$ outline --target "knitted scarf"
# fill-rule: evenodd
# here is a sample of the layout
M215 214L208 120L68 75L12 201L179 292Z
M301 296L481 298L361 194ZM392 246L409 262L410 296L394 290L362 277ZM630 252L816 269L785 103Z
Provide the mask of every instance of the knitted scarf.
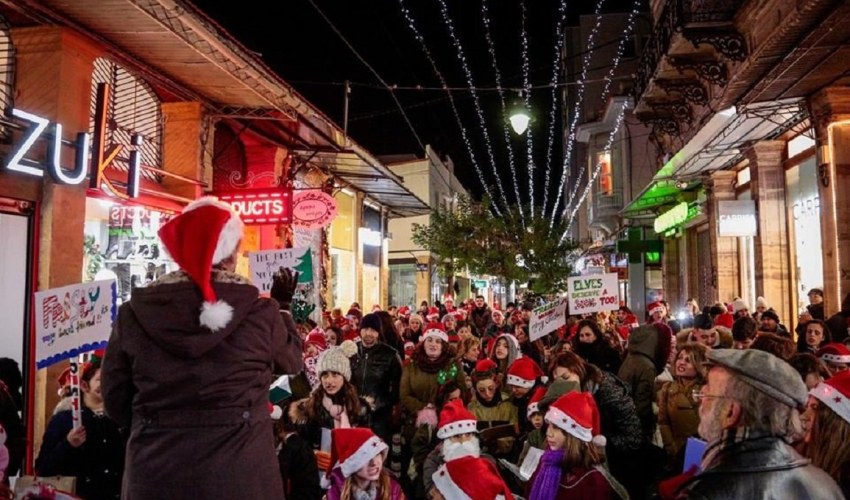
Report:
M563 470L562 464L566 450L555 450L547 449L541 457L536 477L529 496L530 500L543 500L556 498L559 490Z
M423 372L431 374L435 374L446 367L452 361L452 356L448 349L443 349L440 356L435 359L429 358L425 352L424 345L420 344L414 353L413 358L416 366Z
M331 398L325 395L322 399L322 405L328 412L333 419L334 423L334 428L351 428L351 427L344 404L334 404Z

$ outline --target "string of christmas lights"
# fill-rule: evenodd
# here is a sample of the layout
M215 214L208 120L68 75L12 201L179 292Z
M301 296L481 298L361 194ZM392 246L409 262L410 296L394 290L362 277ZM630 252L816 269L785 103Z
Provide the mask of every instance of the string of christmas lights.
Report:
M570 231L577 212L586 199L591 189L601 170L603 162L599 161L594 167L594 171L577 203L573 207L570 213L566 230L559 239L562 243ZM604 153L610 154L613 142L623 121L627 105L625 102L618 113L614 127L609 134L604 149Z
M453 22L449 14L445 0L438 0L443 21L447 28L451 39L455 48L458 59L461 63L467 82L472 94L474 107L478 116L482 133L484 138L485 146L491 165L496 182L503 204L506 209L509 207L500 178L499 178L490 138L487 128L477 91L474 90L475 86L473 76L468 64L461 42L455 31Z
M485 36L494 72L496 88L499 95L502 114L504 140L506 144L508 155L508 161L512 178L516 202L519 212L523 229L525 229L526 225L520 194L515 165L514 153L510 137L510 131L508 125L507 112L501 73L497 61L495 49L495 45L492 39L490 28L490 21L487 0L482 0L481 4L482 12L482 18L485 31Z
M550 230L553 228L558 209L569 173L570 164L575 138L576 129L581 110L584 94L585 87L584 83L587 78L587 73L593 51L588 50L583 56L580 83L577 90L577 95L574 107L574 113L569 126L569 132L562 167L562 173L550 220ZM588 37L587 44L588 47L593 47L593 41L601 25L602 16L601 11L605 0L599 0L596 5L595 15L596 19L595 24Z
M526 20L527 14L525 1L521 0L520 4L521 10L521 51L523 83L523 103L526 113L531 117L531 112L530 99L531 95L530 72L530 65L528 55L529 44L526 29ZM528 176L529 200L530 210L532 221L535 213L534 195L534 167L535 169L533 154L533 135L532 128L526 129L526 149Z
M631 10L622 36L619 40L617 50L611 66L606 77L606 82L601 95L601 101L605 103L609 94L611 82L613 81L613 75L621 60L627 43L634 29L636 18L640 8L640 0L635 0ZM564 217L575 201L575 197L584 175L584 169L581 169L570 196L569 201L565 206L561 216Z
M550 80L551 90L551 105L549 115L549 120L548 139L546 153L546 162L543 201L541 213L545 216L547 210L548 198L551 174L551 168L552 150L554 142L557 104L558 104L557 91L558 85L561 54L564 43L563 27L566 15L566 0L561 0L559 6L559 16L556 23L555 36L555 45L553 55L552 76Z
M493 200L492 193L475 156L471 143L456 106L452 92L447 90L446 93L466 147L471 162L488 197ZM399 4L403 15L414 37L419 44L421 49L431 65L432 69L443 87L447 88L448 86L444 76L439 70L434 59L409 10L405 5L403 0L399 0ZM492 204L491 208L496 215L500 217L502 215L496 204Z

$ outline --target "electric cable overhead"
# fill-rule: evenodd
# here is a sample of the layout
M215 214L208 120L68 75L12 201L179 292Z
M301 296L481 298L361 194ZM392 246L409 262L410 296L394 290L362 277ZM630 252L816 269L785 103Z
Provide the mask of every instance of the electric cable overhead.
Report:
M384 86L391 96L415 138L421 150L425 152L425 146L401 104L390 85L386 83L380 75L359 53L325 14L313 0L307 0L343 42L352 52L372 73L380 83Z

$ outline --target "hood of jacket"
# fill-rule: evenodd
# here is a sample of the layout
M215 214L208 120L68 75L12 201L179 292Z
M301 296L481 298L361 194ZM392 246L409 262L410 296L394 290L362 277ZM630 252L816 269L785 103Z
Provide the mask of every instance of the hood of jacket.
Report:
M137 320L147 335L159 346L173 355L183 358L199 358L219 344L233 332L254 307L259 295L258 289L245 278L237 274L215 269L212 274L213 287L218 299L224 301L233 307L233 317L226 327L214 332L201 325L199 319L203 300L200 290L184 271L177 271L167 274L146 287L136 289L131 297L130 306Z
M635 329L629 337L628 352L642 354L654 361L655 359L659 340L658 338L659 334L657 330L650 325L644 325Z

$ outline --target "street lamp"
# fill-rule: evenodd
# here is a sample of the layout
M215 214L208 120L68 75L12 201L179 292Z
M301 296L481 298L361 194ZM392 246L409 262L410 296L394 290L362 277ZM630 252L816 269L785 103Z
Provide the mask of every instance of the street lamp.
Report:
M522 93L520 90L520 97L514 100L509 118L509 120L513 129L518 135L522 135L527 129L531 119L526 109L525 104L522 98Z

